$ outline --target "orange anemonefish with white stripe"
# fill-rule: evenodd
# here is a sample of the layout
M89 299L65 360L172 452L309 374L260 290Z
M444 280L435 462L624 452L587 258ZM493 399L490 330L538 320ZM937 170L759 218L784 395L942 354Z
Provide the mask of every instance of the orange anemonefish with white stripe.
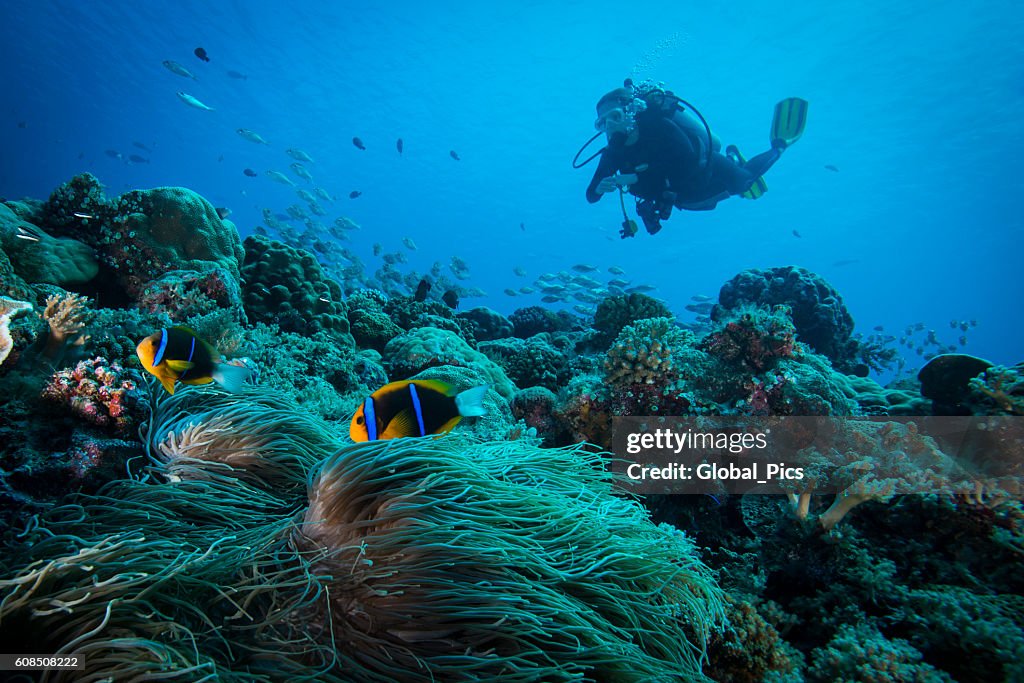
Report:
M198 338L192 330L183 326L177 326L152 334L137 345L136 352L145 370L157 378L169 394L174 394L176 381L180 381L185 384L198 385L215 382L230 392L238 392L251 374L247 367L226 363L212 345Z
M465 416L481 416L487 414L482 401L490 385L477 386L458 392L451 384L438 380L406 380L389 383L371 394L355 412L350 425L350 437L357 442L380 440L448 432Z

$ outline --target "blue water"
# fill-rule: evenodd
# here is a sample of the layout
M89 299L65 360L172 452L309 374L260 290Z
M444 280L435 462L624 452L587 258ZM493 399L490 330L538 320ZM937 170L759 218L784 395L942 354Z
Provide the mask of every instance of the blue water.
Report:
M964 350L1004 364L1021 360L1022 152L1024 148L1024 9L1014 2L862 2L827 8L818 3L519 2L507 3L303 3L293 8L270 2L8 2L0 28L4 91L0 114L0 197L43 197L77 172L92 171L114 196L130 188L181 184L230 209L243 236L251 234L265 206L278 213L297 200L292 190L261 175L267 170L289 171L288 146L308 150L317 184L338 197L324 221L347 214L364 227L353 248L374 269L373 241L394 252L408 235L419 245L408 266L422 269L456 254L470 264L473 284L491 293L483 302L505 313L537 299L500 293L527 284L538 274L584 263L621 266L634 281L653 284L684 320L693 317L682 308L692 294L716 295L721 284L743 269L798 264L819 273L839 290L865 335L877 324L894 333L920 320L948 345L958 337L949 320L977 320ZM770 192L757 202L730 199L711 213L676 213L656 238L618 239L619 207L612 195L590 206L583 195L594 165L573 171L569 160L593 132L594 102L626 77L657 79L698 106L719 136L751 155L765 149L772 107L782 97L798 95L811 101L808 131L767 176ZM198 111L178 101L176 90L188 92L217 111ZM174 59L196 74L198 82L174 75L161 64ZM149 164L131 164L105 155L107 149L149 157ZM236 128L254 129L271 143L260 147L237 136ZM198 45L208 50L209 64L192 55ZM528 268L527 279L512 274L516 265ZM366 151L355 149L353 135L365 141Z

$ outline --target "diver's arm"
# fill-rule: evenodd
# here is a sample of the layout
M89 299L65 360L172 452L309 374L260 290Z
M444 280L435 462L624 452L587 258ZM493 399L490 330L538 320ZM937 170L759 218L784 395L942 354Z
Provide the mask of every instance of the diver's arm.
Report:
M587 189L586 194L588 202L595 203L600 200L604 193L615 189L615 187L608 187L608 183L604 182L607 179L615 176L618 169L618 166L612 155L606 150L601 156L598 166Z

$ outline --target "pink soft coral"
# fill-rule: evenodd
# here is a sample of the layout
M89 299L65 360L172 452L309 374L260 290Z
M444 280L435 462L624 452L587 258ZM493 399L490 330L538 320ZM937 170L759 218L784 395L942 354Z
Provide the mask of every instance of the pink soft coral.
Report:
M105 428L118 434L126 434L133 430L144 412L146 396L135 371L126 371L117 363L108 363L105 359L97 357L91 360L81 361L73 368L64 369L54 374L42 393L44 398L67 405L73 414L96 426Z

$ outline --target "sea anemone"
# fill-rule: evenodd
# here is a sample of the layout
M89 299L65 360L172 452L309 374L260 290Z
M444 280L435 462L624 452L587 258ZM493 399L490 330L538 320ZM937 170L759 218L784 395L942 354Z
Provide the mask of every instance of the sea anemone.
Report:
M294 406L260 386L245 386L241 392L232 393L210 386L182 388L173 395L163 396L157 403L147 434L147 444L151 457L162 464L162 470L170 480L208 478L218 473L259 482L276 489L303 486L314 466L340 447L340 437L331 432L324 423L297 412Z
M325 463L310 485L309 504L294 540L296 549L312 558L313 573L326 578L325 596L293 614L293 629L324 633L319 640L333 643L341 669L364 681L481 679L511 681L602 679L651 680L666 676L698 680L707 636L722 614L720 592L696 555L692 541L672 528L652 524L638 503L615 496L596 456L579 447L545 451L524 442L471 443L452 436L375 442L347 447Z

